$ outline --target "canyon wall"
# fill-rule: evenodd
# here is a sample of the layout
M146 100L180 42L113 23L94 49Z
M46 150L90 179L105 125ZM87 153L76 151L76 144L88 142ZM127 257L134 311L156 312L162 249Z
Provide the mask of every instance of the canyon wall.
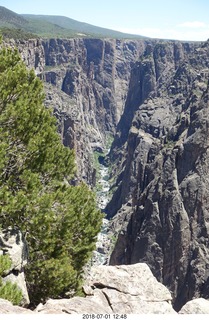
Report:
M138 262L147 262L157 279L169 288L174 297L174 306L177 311L189 300L195 297L203 297L208 298L209 276L208 270L209 262L209 251L208 247L209 235L209 163L208 159L209 133L209 88L208 84L209 68L209 43L200 44L196 43L176 43L162 42L147 47L143 55L132 70L129 89L124 112L118 125L116 136L108 159L112 165L113 197L106 209L109 217L113 217L112 225L118 237L110 262L112 264L130 264Z
M128 89L131 70L132 66L139 57L144 51L148 42L139 40L135 41L130 40L86 39L51 39L49 40L40 40L20 41L16 43L21 54L28 67L34 68L38 76L44 81L46 96L46 105L53 108L58 121L59 131L61 135L64 145L68 146L75 149L78 169L78 179L82 179L90 185L95 185L95 170L93 166L93 151L102 151L109 135L115 134L115 129L123 111Z

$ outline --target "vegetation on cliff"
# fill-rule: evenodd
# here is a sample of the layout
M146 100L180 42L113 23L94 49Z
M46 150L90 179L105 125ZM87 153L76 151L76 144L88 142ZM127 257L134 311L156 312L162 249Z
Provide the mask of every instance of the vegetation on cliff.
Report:
M74 152L68 148L64 147L57 132L56 121L50 109L46 109L43 103L44 97L42 83L35 75L34 71L28 71L17 51L10 48L2 47L0 51L0 219L2 227L14 226L20 228L26 238L29 248L29 263L26 270L26 279L31 301L34 305L50 297L54 298L63 297L78 290L82 274L82 270L95 246L96 238L102 222L102 216L96 208L94 195L84 183L74 187L71 182L75 174L75 161Z
M38 38L38 36L32 33L27 32L21 29L10 28L6 27L0 27L0 32L2 35L4 40L5 39L12 39L25 40Z

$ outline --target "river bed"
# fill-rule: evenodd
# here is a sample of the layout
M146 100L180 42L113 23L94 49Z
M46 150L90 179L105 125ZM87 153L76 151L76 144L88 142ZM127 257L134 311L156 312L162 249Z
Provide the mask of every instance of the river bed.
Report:
M109 220L105 218L103 218L103 223L101 229L101 231L98 235L96 246L97 249L94 252L92 260L92 265L95 265L108 264L110 251L111 249L111 241L110 237L108 233L109 229ZM108 167L103 165L104 164L100 164L98 173L99 179L97 183L97 202L98 206L103 212L106 206L109 201L109 193L110 185L108 179L109 181L109 171Z

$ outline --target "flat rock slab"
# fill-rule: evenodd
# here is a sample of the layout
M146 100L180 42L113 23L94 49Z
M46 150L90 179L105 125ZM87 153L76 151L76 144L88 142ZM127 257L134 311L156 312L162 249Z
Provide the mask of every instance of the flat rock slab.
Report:
M107 307L106 309L104 305L97 303L96 298L95 300L86 298L79 297L75 297L71 299L49 299L44 305L40 305L36 308L35 312L40 312L45 314L52 313L62 313L73 314L77 314L90 313L88 314L97 313L109 313L112 311Z
M158 281L153 275L149 267L144 263L138 263L131 265L109 266L103 266L103 265L93 268L92 268L90 277L87 281L86 284L92 287L107 288L115 290L124 294L128 294L134 296L139 296L140 300L147 301L153 301L157 302L162 301L171 301L172 299L171 295L168 289Z

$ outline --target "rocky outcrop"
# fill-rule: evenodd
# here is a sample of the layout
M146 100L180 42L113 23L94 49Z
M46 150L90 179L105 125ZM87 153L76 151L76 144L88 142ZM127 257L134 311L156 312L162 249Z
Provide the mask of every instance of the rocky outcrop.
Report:
M209 234L208 223L209 175L208 149L209 105L209 88L208 84L209 68L209 43L199 44L176 44L162 43L151 48L136 65L132 72L131 84L124 113L118 126L117 134L110 155L113 165L117 190L107 208L108 215L117 221L117 214L126 203L131 203L131 212L128 216L127 226L118 231L118 239L110 263L115 264L146 262L150 267L155 276L170 289L174 298L174 307L177 311L190 299L200 297L208 298L208 286L209 280L208 269L209 257L208 242Z
M39 304L36 309L32 311L28 309L17 306L13 306L11 302L0 298L0 314L34 314L32 315L42 314L113 314L177 314L172 307L172 297L167 288L157 281L147 265L143 263L137 263L139 264L115 266L98 266L93 268L91 274L83 287L86 297L74 297L70 299L50 299L44 304ZM179 312L179 314L209 314L209 301L205 299L201 298L195 299L186 303Z
M27 245L25 240L21 232L17 229L9 228L0 232L0 254L6 254L10 256L12 263L11 267L3 277L3 282L10 281L17 284L17 286L21 289L23 298L20 304L24 306L29 304L29 298L25 280L24 271L24 267L27 263L28 256Z
M100 266L92 268L90 278L88 279L84 288L85 293L95 296L98 290L104 295L112 313L175 313L171 305L171 294L165 287L154 278L149 268L146 264L134 264L136 265L106 266Z
M92 314L128 314L132 313L147 314L153 313L156 314L175 314L171 304L171 294L164 286L155 279L148 266L142 263L143 264L116 266L97 266L92 269L91 275L87 280L84 289L86 297L76 297L69 299L49 299L44 305L40 304L34 311L34 313L45 314L62 313L75 314L83 314L87 313ZM0 311L2 314L5 307L4 303L0 299ZM6 311L8 310L8 306L6 304Z

